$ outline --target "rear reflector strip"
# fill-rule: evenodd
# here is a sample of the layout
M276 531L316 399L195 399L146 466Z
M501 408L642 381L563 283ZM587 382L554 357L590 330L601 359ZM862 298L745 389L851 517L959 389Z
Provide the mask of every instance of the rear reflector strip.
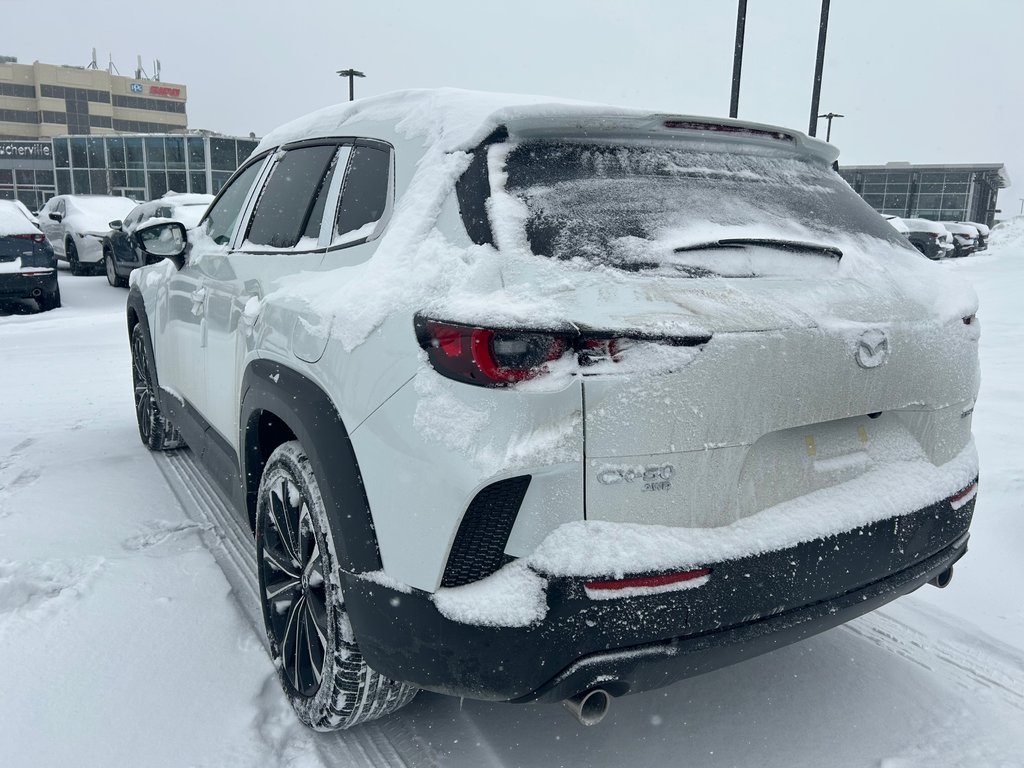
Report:
M974 481L969 485L949 498L950 505L955 510L959 509L976 497L978 489L978 481Z
M710 567L686 571L657 575L611 580L589 581L584 584L588 596L593 599L608 599L622 597L637 596L700 587L708 581L711 571Z

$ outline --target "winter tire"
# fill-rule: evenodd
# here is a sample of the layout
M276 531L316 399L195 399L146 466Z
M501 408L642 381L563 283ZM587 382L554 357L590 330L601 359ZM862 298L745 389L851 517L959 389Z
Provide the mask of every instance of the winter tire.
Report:
M61 300L59 284L52 293L45 294L36 299L38 307L40 312L44 312L61 307Z
M383 677L368 666L358 648L345 608L328 517L309 460L298 441L290 441L278 447L269 458L259 486L256 525L256 550L262 608L271 651L284 692L301 720L314 729L324 731L347 727L388 715L411 701L418 688Z
M127 287L127 279L117 274L114 260L112 252L108 249L104 249L104 266L107 279L109 284L113 287Z
M160 411L147 352L146 336L142 324L137 324L131 331L132 370L135 406L140 437L143 443L152 451L169 450L181 447L184 442L178 431Z

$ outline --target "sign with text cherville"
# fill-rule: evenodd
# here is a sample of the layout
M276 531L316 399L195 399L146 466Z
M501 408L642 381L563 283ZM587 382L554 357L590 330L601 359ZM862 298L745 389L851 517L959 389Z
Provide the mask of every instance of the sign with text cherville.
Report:
M0 158L52 159L52 144L48 141L8 141L0 140Z

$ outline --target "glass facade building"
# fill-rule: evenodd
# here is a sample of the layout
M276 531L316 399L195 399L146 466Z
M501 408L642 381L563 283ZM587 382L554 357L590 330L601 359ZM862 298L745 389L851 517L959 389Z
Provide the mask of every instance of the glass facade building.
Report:
M55 192L54 170L52 153L53 149L50 141L16 141L0 140L0 199L19 200L31 210L38 210Z
M841 175L865 201L881 214L922 218L940 221L975 221L991 225L994 219L998 190L1010 184L1003 164L971 165L917 165L891 163L883 166L848 166L840 168Z
M258 143L255 139L230 137L149 134L145 135L91 136L65 136L52 139L56 194L95 194L128 196L140 201L158 198L169 191L216 194L236 169L249 155Z

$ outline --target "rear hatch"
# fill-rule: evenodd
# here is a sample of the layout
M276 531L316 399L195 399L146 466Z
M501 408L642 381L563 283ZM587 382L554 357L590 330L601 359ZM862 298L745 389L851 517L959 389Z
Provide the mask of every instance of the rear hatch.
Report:
M781 142L717 145L703 134L698 141L654 142L623 137L569 142L533 138L491 147L491 215L503 251L527 250L563 264L568 290L550 289L564 319L588 334L617 340L607 360L584 373L586 518L698 527L724 525L783 501L850 480L886 462L924 460L937 464L950 460L970 441L968 410L977 389L976 330L959 310L937 311L934 267L915 251L822 161ZM529 258L505 271L508 283L531 281Z

